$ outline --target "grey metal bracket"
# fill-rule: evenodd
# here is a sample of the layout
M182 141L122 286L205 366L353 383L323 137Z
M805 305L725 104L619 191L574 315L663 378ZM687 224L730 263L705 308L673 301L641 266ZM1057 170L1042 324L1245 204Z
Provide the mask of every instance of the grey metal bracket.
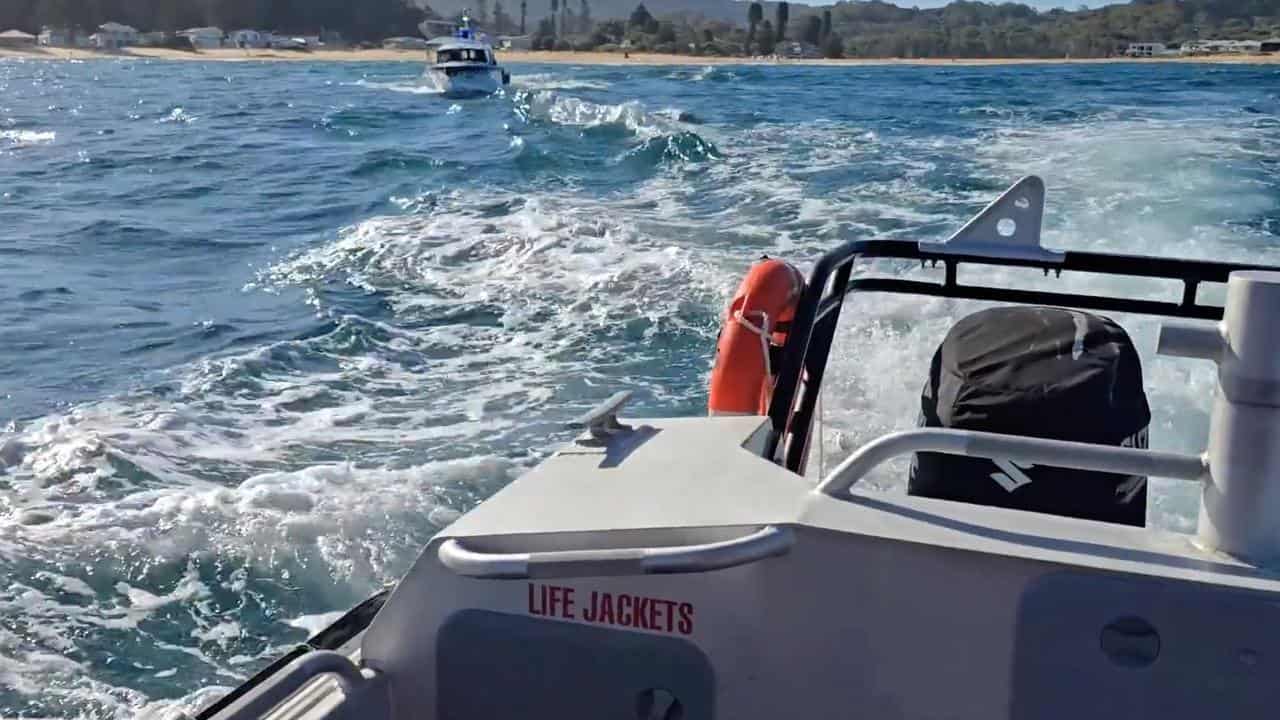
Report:
M944 242L919 242L920 250L928 252L1055 262L1062 262L1064 253L1041 247L1041 232L1045 198L1045 184L1038 176L1026 176L1018 181Z
M630 399L632 395L632 391L620 391L611 396L606 400L577 418L567 423L565 428L576 430L587 430L591 439L598 443L606 440L618 433L631 430L631 426L619 422L617 416L623 407Z

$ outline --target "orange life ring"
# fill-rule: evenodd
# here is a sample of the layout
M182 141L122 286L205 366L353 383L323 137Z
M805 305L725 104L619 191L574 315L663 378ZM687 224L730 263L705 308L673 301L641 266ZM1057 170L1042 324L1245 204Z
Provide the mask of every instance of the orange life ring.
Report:
M715 362L710 378L708 408L710 414L767 414L778 368L771 367L770 347L780 347L785 343L805 282L802 274L794 265L765 256L752 266L740 285L726 311L717 345Z

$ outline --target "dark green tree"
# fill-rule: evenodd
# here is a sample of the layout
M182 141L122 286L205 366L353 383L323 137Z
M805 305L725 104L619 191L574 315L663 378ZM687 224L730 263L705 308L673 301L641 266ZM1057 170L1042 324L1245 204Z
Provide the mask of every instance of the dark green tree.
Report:
M512 30L513 22L511 18L506 12L501 0L497 0L494 5L492 16L492 24L496 33L500 34L504 34L508 33Z
M744 53L747 55L751 55L757 27L763 20L763 6L758 2L752 2L748 9L748 26L749 26Z
M807 17L807 22L802 34L802 41L819 47L822 39L822 21L820 17L816 15L811 15Z
M628 25L630 28L637 29L644 31L654 23L654 19L642 2L635 7L628 20Z
M785 39L786 28L789 18L789 4L784 0L778 3L776 10L777 32L776 40L780 42Z
M555 47L555 28L554 21L550 15L540 20L536 29L531 39L531 46L536 50L553 50Z
M822 16L822 23L820 36L820 40L824 41L832 33L832 11L829 9L824 9Z
M520 7L520 36L526 35L527 1L528 0L521 0Z
M766 20L762 23L759 41L759 47L760 53L767 56L774 53L776 44L775 31L770 21Z
M828 58L842 58L844 55L843 39L837 34L832 33L828 36L824 44L823 51L824 56Z

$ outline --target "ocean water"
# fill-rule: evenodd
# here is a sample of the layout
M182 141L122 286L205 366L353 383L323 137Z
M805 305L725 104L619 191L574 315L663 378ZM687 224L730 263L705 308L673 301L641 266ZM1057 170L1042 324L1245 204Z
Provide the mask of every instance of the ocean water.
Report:
M940 239L1022 174L1041 174L1050 188L1045 243L1055 247L1280 263L1280 68L1263 66L1125 65L987 67L513 67L513 88L489 99L449 100L419 87L416 65L123 62L0 62L0 604L0 715L30 717L157 717L204 704L361 598L398 578L433 532L517 476L567 437L559 423L622 387L635 389L637 414L701 414L720 311L743 271L762 252L809 266L826 249L852 238ZM823 446L811 475L877 434L913 424L929 355L950 324L978 305L942 300L858 296L845 313L823 401ZM1154 357L1155 321L1121 316L1143 354L1155 447L1193 451L1202 447L1214 381L1208 365ZM1193 530L1196 497L1189 487L1156 481L1149 522L1176 531ZM1009 271L994 281L1147 294L1164 288L1100 278L1069 282ZM868 485L900 492L903 465L888 465Z

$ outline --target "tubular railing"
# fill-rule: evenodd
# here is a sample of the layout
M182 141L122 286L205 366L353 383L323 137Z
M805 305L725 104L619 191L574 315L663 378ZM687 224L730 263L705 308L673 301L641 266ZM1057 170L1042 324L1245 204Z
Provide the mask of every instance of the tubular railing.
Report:
M881 292L1000 302L1064 306L1082 309L1196 319L1221 320L1224 308L1199 302L1197 296L1201 283L1225 283L1231 271L1272 268L1258 265L1068 251L1053 259L1007 258L943 252L905 241L874 240L849 242L822 257L814 267L798 307L783 353L769 412L771 432L763 454L796 473L802 471L818 394L845 297L854 291ZM1037 268L1055 275L1077 272L1181 281L1181 297L1175 300L1150 300L1119 296L1024 290L958 282L958 268L962 265ZM942 282L913 280L896 277L853 277L856 261L876 258L908 260L945 268Z

